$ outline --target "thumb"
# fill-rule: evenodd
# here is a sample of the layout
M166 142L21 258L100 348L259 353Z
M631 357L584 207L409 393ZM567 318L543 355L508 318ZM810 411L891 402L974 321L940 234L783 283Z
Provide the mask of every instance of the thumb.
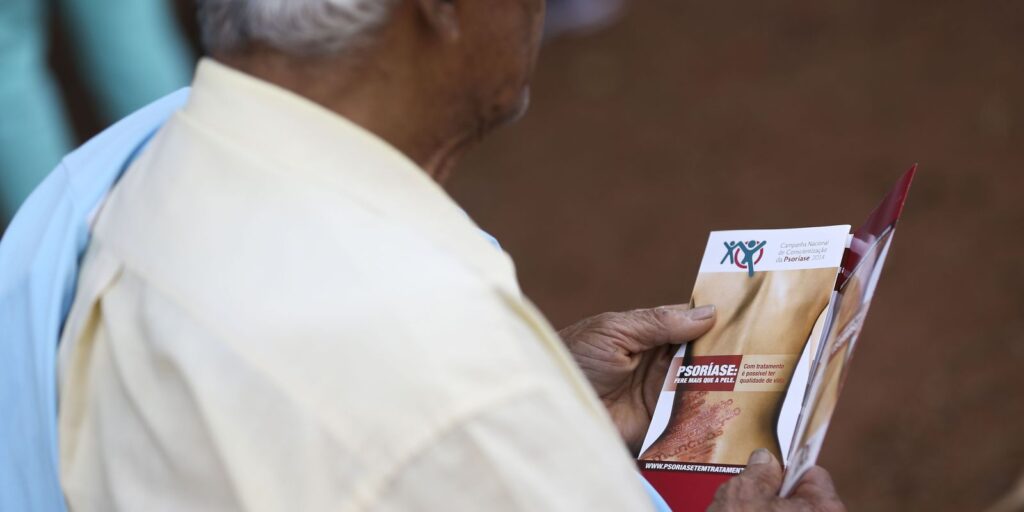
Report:
M749 459L748 464L744 471L738 477L751 482L760 490L766 493L777 494L780 488L782 479L782 468L775 456L768 450L764 448L760 448L752 453Z
M637 346L633 347L635 352L642 352L662 345L686 343L695 339L706 332L713 326L716 314L715 306L707 305L691 309L689 305L672 305L648 309L640 309L620 314L625 316L623 325L628 326L630 337Z

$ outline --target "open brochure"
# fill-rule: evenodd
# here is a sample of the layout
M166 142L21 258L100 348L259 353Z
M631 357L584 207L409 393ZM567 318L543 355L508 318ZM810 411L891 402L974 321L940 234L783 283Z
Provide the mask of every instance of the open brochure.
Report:
M752 450L763 447L772 451L786 467L781 495L789 495L802 475L816 462L904 202L917 166L907 171L863 225L851 233L849 225L812 228L712 232L709 238L691 299L691 305L716 304L719 313L715 327L695 341L679 348L673 359L639 455L640 470L676 512L704 511L719 486L743 469Z

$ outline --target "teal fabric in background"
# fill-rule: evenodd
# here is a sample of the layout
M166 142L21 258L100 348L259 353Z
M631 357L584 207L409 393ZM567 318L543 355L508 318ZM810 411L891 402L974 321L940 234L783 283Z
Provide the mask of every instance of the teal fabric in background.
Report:
M195 59L179 31L167 0L0 0L0 157L0 225L10 218L23 200L73 146L73 138L54 77L47 64L48 49L49 9L53 8L68 41L79 74L95 100L96 110L109 122L119 119L154 100L189 84Z
M17 206L70 147L72 139L53 79L47 67L44 2L40 0L1 0L0 5L0 104L0 226L10 217Z

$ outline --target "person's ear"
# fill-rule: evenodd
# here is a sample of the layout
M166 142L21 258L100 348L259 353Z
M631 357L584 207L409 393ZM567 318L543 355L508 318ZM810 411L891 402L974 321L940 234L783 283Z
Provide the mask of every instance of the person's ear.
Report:
M415 0L421 14L428 25L432 29L444 40L450 42L456 41L460 35L460 22L456 3L460 0Z

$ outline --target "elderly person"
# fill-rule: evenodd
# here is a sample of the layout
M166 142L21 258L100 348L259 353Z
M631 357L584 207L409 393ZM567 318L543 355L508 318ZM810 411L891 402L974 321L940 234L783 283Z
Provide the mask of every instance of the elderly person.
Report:
M603 315L577 323L559 335L520 293L510 258L491 244L441 187L462 154L490 131L524 112L543 16L543 0L201 0L200 21L211 58L200 63L188 103L157 132L98 210L60 347L59 462L63 492L72 510L650 510L654 505L636 474L635 456L671 352L669 344L690 341L712 326L715 309L674 306ZM842 510L826 473L814 470L791 500L776 498L782 469L770 454L754 452L749 470L719 491L715 510Z

